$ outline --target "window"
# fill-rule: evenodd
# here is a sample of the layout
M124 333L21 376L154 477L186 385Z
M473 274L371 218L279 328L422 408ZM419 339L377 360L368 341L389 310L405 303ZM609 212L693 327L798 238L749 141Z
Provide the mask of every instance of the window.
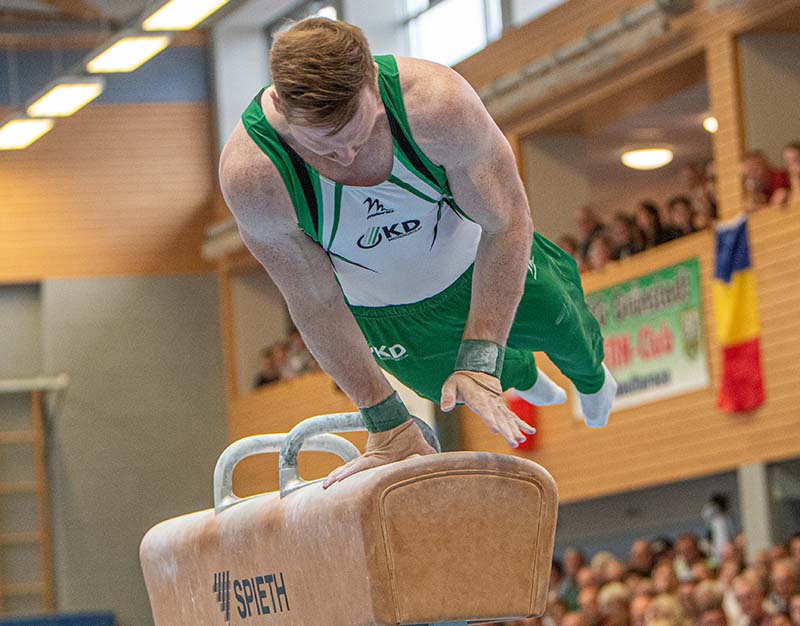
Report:
M502 29L502 19L501 0L406 0L410 55L448 65L453 65L481 49L500 36Z
M535 19L561 5L564 4L565 0L544 0L530 1L517 0L512 5L512 19L513 25L518 27Z
M289 28L294 22L311 17L322 17L334 20L338 19L341 14L341 0L331 0L327 1L315 0L304 4L290 13L275 21L267 28L269 44L271 47L277 34Z

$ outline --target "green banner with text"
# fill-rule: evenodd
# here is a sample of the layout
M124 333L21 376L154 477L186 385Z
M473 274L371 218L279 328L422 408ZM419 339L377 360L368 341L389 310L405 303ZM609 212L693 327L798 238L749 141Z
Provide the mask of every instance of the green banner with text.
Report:
M695 258L587 295L586 301L599 322L605 339L605 363L613 373L619 385L615 409L626 408L708 387L709 381L703 317L699 260Z

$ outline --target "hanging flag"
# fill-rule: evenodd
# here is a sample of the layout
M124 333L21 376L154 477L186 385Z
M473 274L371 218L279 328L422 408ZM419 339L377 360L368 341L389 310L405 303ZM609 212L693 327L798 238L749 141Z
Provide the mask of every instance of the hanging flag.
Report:
M517 449L528 451L535 449L538 445L537 407L529 403L513 392L507 392L505 396L506 403L510 410L526 423L531 426L537 429L537 434L530 435L526 435L526 441L520 444Z
M715 308L716 332L721 349L721 376L717 408L729 412L749 411L759 407L765 400L764 386L760 350L760 330L758 317L756 287L750 252L746 217L743 215L735 219L718 224L716 228L716 259L713 292Z

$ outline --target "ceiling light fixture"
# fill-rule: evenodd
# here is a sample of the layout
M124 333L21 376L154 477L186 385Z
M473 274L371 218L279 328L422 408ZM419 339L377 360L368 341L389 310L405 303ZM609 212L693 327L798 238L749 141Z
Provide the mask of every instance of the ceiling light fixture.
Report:
M91 73L111 73L132 72L166 48L171 43L171 37L167 35L139 35L127 34L115 40L87 63L86 68Z
M28 106L27 113L30 117L66 117L72 115L99 96L103 91L105 82L102 77L87 78L83 77L64 77Z
M649 148L628 151L622 154L621 160L624 165L630 168L638 170L654 170L665 166L673 160L674 156L672 150L665 148Z
M180 31L189 30L193 28L230 1L231 0L170 0L143 21L142 28L147 31Z
M719 129L719 123L716 117L712 116L706 116L703 121L703 128L708 132L712 134L717 132Z
M20 150L26 148L52 129L55 122L51 119L13 118L5 123L0 130L0 150Z

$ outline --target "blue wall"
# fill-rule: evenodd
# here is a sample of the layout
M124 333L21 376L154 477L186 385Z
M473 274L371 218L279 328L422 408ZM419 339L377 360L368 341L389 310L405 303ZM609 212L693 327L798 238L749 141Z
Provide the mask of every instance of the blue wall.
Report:
M106 90L95 102L109 104L169 102L205 102L210 100L210 62L207 47L181 46L168 48L132 73L106 75ZM18 101L13 102L9 77L9 51L0 51L0 106L11 106L20 108L54 79L69 72L88 58L92 50L72 50L59 51L41 50L18 51L12 54L11 64L16 65L18 80Z

